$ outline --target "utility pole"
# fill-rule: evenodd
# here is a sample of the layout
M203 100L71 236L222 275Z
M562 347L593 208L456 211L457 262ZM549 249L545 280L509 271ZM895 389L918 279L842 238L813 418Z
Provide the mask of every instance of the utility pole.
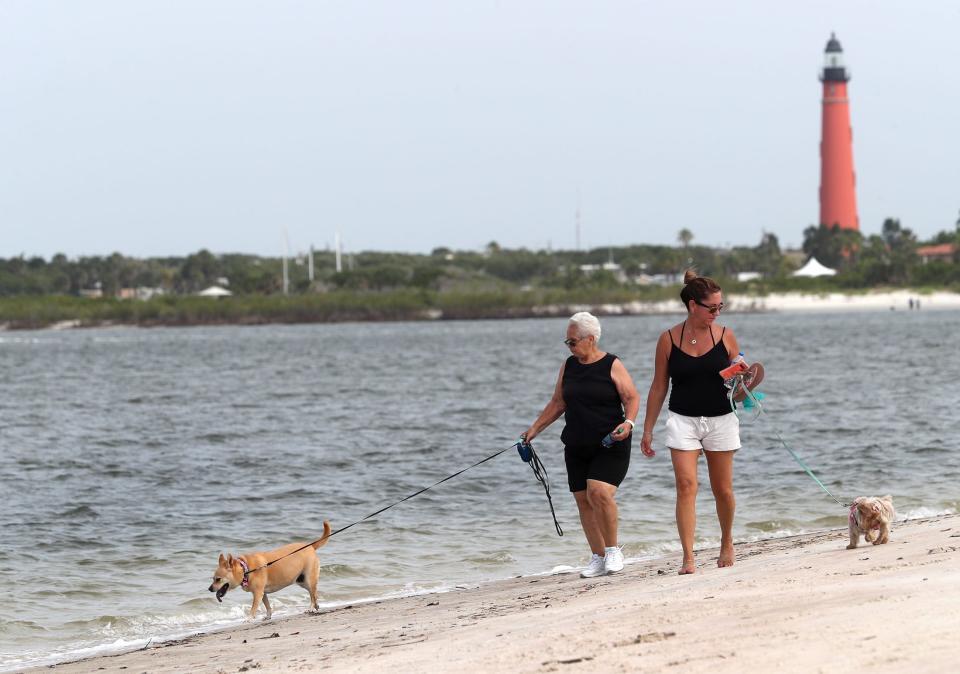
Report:
M314 247L312 243L309 250L308 267L308 271L309 281L313 284L314 278Z
M287 231L284 227L284 248L282 261L283 283L283 295L289 295L289 281L288 264L289 244Z
M342 247L341 238L338 230L335 235L335 268L337 273L342 273Z

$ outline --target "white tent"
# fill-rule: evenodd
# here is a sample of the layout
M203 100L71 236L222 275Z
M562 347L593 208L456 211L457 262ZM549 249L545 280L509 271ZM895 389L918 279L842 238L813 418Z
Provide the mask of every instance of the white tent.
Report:
M203 290L198 293L199 296L210 297L220 297L231 296L232 292L220 286L214 285Z
M837 274L836 270L827 267L820 263L815 257L811 256L805 265L791 274L795 277L808 277L831 276Z

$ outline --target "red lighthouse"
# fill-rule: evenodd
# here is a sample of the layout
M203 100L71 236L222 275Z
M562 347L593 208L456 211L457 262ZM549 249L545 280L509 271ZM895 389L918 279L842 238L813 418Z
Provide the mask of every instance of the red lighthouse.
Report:
M829 226L838 225L844 229L859 230L855 192L855 177L852 152L852 129L850 123L847 83L850 77L844 65L842 47L832 33L825 50L825 62L820 78L823 86L822 115L820 203L820 223Z

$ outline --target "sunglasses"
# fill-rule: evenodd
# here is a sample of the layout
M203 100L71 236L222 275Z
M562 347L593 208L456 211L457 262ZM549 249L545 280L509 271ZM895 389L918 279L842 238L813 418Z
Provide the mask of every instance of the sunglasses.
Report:
M580 341L587 338L584 337L580 338L569 338L564 340L564 344L569 347L573 347Z
M709 305L699 302L701 301L694 300L696 304L708 310L709 314L717 314L723 310L726 305L722 302L717 305Z

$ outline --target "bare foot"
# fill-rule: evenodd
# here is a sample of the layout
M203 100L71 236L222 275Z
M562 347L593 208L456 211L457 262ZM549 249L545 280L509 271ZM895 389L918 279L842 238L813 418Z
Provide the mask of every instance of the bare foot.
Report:
M686 575L695 573L696 569L696 565L695 560L691 559L692 560L684 560L680 569L677 575Z
M716 564L721 568L733 566L735 561L735 552L732 544L722 545L721 546L721 551Z

